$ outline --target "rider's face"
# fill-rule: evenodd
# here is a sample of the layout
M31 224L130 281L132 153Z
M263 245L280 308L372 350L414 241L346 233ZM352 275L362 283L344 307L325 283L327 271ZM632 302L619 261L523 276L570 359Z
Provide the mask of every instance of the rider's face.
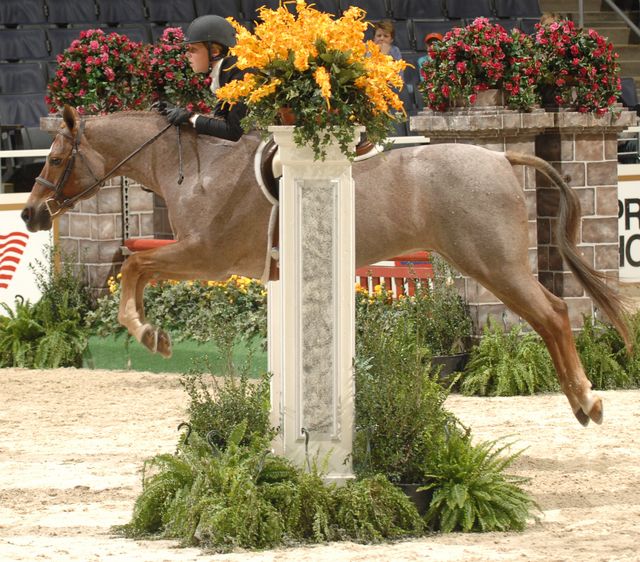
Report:
M192 70L199 73L208 71L209 67L209 55L205 43L192 43L187 46L187 53Z

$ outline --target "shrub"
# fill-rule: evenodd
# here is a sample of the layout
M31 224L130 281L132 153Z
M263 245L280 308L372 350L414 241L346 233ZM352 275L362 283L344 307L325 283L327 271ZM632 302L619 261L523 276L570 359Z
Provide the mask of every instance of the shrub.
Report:
M485 327L480 343L472 349L470 360L465 369L461 384L462 393L467 395L496 396L506 396L558 390L559 386L551 359L546 348L538 336L530 333L523 334L521 325L514 325L509 332L505 332L497 324L489 322Z

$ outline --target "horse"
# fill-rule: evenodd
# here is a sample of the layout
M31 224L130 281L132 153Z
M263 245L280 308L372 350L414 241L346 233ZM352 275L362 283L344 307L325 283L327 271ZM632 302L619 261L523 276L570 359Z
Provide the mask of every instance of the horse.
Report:
M576 245L581 213L578 197L549 163L535 156L508 152L504 153L464 144L441 144L402 148L353 164L356 216L356 268L418 250L436 251L459 271L477 280L524 320L540 335L550 353L562 388L579 423L603 422L603 401L592 391L575 346L566 303L539 283L529 266L527 213L523 192L512 165L531 166L552 180L559 191L557 239L560 254L599 308L606 314L631 349L631 338L625 318L625 303L600 274L580 257ZM199 135L188 127L179 132L155 112L128 112L81 118L74 108L64 107L61 124L48 157L21 214L29 232L51 229L53 219L78 202L95 194L105 180L116 174L130 177L165 199L176 243L133 254L123 263L119 321L133 337L151 350L169 357L172 346L167 332L145 321L142 291L151 280L223 280L232 274L259 278L263 273L267 248L265 241L273 206L260 190L254 173L254 155L261 139L252 133L235 142ZM177 170L183 170L184 182L176 184Z

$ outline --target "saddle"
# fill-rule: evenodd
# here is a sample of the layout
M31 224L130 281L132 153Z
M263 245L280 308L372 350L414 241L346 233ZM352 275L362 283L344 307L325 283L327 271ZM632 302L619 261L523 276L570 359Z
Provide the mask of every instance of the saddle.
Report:
M279 277L279 253L278 249L279 245L278 212L279 204L279 180L282 175L282 168L279 158L279 149L272 137L268 141L260 143L254 158L254 171L262 192L272 205L272 209L269 223L267 253L264 272L262 278L263 283L270 281L277 281ZM361 161L372 157L380 153L381 149L365 138L356 147L356 157L353 161Z

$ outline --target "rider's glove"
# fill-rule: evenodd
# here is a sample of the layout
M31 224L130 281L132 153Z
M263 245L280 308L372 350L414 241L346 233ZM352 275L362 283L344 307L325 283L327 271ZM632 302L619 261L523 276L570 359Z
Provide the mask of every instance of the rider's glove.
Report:
M180 125L188 122L193 112L181 107L171 107L166 110L165 114L169 122L174 125Z

